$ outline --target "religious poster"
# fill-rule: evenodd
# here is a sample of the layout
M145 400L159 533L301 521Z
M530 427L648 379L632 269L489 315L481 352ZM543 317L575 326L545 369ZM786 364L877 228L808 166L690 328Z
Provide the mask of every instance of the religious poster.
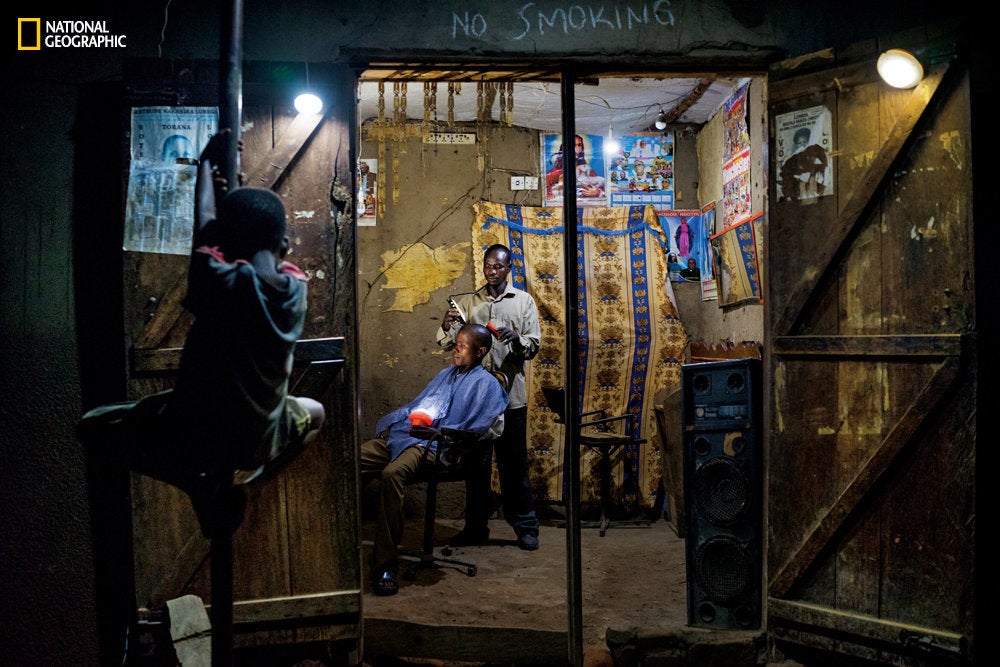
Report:
M670 280L674 282L700 282L704 277L711 276L712 268L708 251L708 241L701 219L701 211L697 209L689 210L657 210L656 213L667 236L667 266Z
M829 155L832 145L832 114L825 106L817 106L780 115L775 118L776 142L776 157L779 164L776 188L779 201L788 200L806 200L834 194L832 164Z
M378 159L360 159L358 163L357 190L357 226L376 226L377 199L378 195L377 187Z
M574 162L576 170L577 206L607 206L608 200L606 165L604 153L604 137L597 135L584 135L576 134L574 142ZM547 134L541 134L542 162L542 171L545 175L543 207L560 206L563 200L564 148L561 134Z
M655 208L671 209L674 202L674 148L673 133L657 133L632 134L623 136L618 150L608 155L609 165L609 188L611 205L653 204Z
M208 141L218 128L218 111L216 107L137 107L132 110L130 142L130 168L124 224L123 249L129 251L187 255L191 252L194 208L194 189L197 173L197 161Z

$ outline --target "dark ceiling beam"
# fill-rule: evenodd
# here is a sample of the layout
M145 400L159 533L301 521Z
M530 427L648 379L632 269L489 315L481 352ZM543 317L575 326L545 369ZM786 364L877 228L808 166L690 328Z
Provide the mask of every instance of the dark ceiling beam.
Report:
M708 78L703 78L699 82L678 104L668 111L664 113L665 119L668 124L674 123L693 105L700 100L711 85L713 80Z

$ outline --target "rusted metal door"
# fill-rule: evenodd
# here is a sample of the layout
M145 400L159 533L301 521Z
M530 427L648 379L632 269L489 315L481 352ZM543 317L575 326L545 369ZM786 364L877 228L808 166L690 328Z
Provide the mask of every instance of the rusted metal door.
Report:
M767 285L766 366L771 389L767 401L767 627L774 645L793 655L828 650L892 664L913 664L918 658L946 664L969 661L973 624L973 572L976 367L969 70L946 35L913 35L927 74L914 90L893 90L876 76L877 54L895 44L870 42L840 53L824 52L773 66L769 81L769 117L771 132L770 213L765 280ZM825 115L829 118L825 149L832 176L817 192L800 193L780 171L796 121Z
M297 115L290 107L290 89L261 74L278 70L279 65L248 66L244 92L242 172L248 176L247 185L272 188L281 195L289 212L290 259L309 275L309 302L303 339L342 337L345 364L322 397L328 417L320 438L276 477L250 489L246 518L234 536L234 642L237 646L339 641L359 643L361 622L359 519L355 432L356 428L353 195L350 143L354 116L354 74L346 68L313 69L313 88L323 92L327 105L322 116ZM193 593L211 605L209 544L202 536L188 498L175 488L136 474L132 478L132 506L136 604L160 609L167 600ZM125 331L130 353L129 390L133 400L170 385L191 318L180 305L186 286L187 256L125 252ZM130 90L185 91L187 105L215 105L214 85L203 90L168 80L134 86ZM210 64L191 64L186 74L194 80L214 81ZM129 102L134 108L145 103L137 92Z

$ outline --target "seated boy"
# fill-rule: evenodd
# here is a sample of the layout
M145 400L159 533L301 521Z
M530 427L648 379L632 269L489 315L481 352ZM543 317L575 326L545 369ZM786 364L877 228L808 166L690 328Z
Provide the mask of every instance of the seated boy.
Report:
M503 415L508 403L508 396L501 384L481 363L492 346L492 335L482 324L465 324L457 333L452 353L452 365L439 372L416 398L379 419L376 426L376 438L363 443L361 451L361 472L364 482L379 476L381 484L378 512L375 524L373 590L376 595L392 595L398 591L397 568L397 548L403 533L405 485L426 465L433 465L436 443L432 439L443 427L497 436L502 431ZM410 415L423 412L430 425L422 425Z

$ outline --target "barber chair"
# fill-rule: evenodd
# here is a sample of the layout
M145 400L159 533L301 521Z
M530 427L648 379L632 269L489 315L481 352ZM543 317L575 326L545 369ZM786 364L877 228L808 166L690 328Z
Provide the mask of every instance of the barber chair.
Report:
M638 445L647 441L632 434L636 432L634 423L636 416L630 413L608 417L603 410L594 410L580 413L581 418L590 418L580 423L579 445L599 451L600 456L599 471L599 489L600 519L596 522L581 522L581 527L587 528L598 527L600 536L604 537L608 528L612 526L638 526L649 527L651 522L648 518L642 519L610 520L610 514L612 506L610 496L611 489L612 455L625 445ZM549 407L556 415L556 423L565 424L565 387L543 387L542 390Z
M450 547L443 547L440 554L435 552L434 544L435 536L437 491L439 483L465 481L471 471L470 462L485 459L482 446L483 440L474 432L457 429L442 428L439 434L431 441L436 443L437 454L432 463L427 461L430 456L430 447L425 448L424 461L418 474L410 480L409 485L426 483L426 490L422 550L417 560L402 573L407 580L414 580L419 570L438 566L443 563L460 566L469 577L477 575L477 565L472 562L451 557L452 551Z
M451 547L443 547L440 554L435 553L434 545L438 483L465 481L477 465L491 465L493 461L486 461L485 448L486 436L480 436L474 432L443 427L435 438L437 454L433 463L427 463L431 449L425 448L424 463L415 477L410 480L409 485L425 483L426 487L422 550L418 559L403 572L404 579L414 580L419 570L438 566L443 563L460 566L469 577L477 575L477 565L469 561L453 558ZM509 391L509 381L501 371L490 371L505 390Z
M231 468L180 473L177 466L172 464L167 453L136 458L126 453L135 444L128 433L127 416L135 409L158 409L167 394L162 392L138 401L107 404L88 411L78 422L77 433L88 454L109 465L135 460L130 470L180 487L190 496L203 536L210 541L211 622L212 626L211 657L213 667L233 667L233 543L233 536L243 520L247 501L243 483L261 484L285 468L302 450L291 451L280 456L251 477ZM344 363L342 351L343 337L301 340L296 343L294 362L296 371L289 394L320 399Z

